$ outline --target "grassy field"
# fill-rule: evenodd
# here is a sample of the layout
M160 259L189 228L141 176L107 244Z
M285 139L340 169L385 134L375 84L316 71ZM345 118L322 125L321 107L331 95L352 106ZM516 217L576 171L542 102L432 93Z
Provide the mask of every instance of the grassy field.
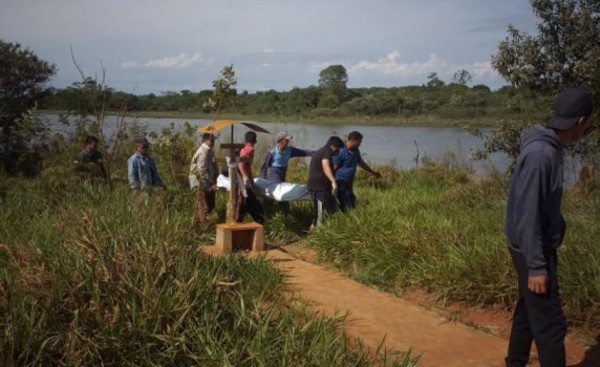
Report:
M283 292L285 277L263 259L250 260L242 256L212 258L199 251L199 244L210 242L212 235L197 234L192 230L191 217L194 208L189 191L180 195L177 189L147 199L132 196L118 180L112 192L102 185L90 185L63 171L46 171L43 177L31 180L0 177L0 330L0 364L4 366L79 366L88 365L133 366L370 366L374 364L390 366L414 366L414 361L406 354L369 354L356 343L346 340L342 319L333 320L313 315L301 302L292 302ZM280 231L276 226L295 227L288 218L270 220L269 235L272 240L288 241L297 236L292 230ZM224 205L220 199L219 210L211 219L215 223L223 213Z
M321 228L310 235L308 241L324 261L334 264L355 279L379 289L400 295L411 289L426 290L444 301L460 301L467 305L490 305L512 307L516 293L516 278L502 232L507 190L506 178L501 177L484 181L473 180L463 171L444 172L439 166L431 165L418 170L407 172L387 172L387 185L378 185L362 174L355 189L359 198L359 207L347 215L335 215ZM600 247L596 245L600 234L600 197L597 193L585 196L572 189L566 193L563 209L568 226L565 242L560 250L559 270L562 296L567 317L572 324L595 330L600 326Z
M283 293L285 277L262 259L250 260L243 257L211 258L198 251L199 245L214 243L214 225L224 221L226 195L220 194L207 231L199 234L191 227L195 201L187 185L187 168L197 143L192 132L177 132L174 127L165 129L150 148L169 190L148 199L132 197L127 188L124 162L131 153L132 141L124 141L114 155L112 192L103 185L85 183L70 170L70 159L80 148L81 137L58 140L55 155L47 157L41 177L33 179L0 177L0 326L3 337L0 343L0 364L8 366L35 365L86 365L327 366L415 365L408 354L380 354L374 357L345 338L342 321L315 317L303 305L289 301ZM329 218L323 227L309 233L311 202L295 202L288 213L280 212L275 204L265 201L267 216L264 233L270 246L288 245L301 240L317 250L321 260L336 266L351 277L376 288L399 295L412 289L424 290L444 301L458 301L464 304L512 307L516 293L515 277L502 234L507 182L503 176L479 181L461 169L448 170L429 162L417 170L399 171L392 167L378 167L385 179L377 182L360 170L355 187L360 206L346 215L339 213ZM600 326L600 247L596 246L600 231L600 196L597 191L587 196L571 189L565 194L564 211L568 226L567 237L560 253L561 290L569 323L597 331ZM306 166L295 160L288 174L288 181L305 183Z

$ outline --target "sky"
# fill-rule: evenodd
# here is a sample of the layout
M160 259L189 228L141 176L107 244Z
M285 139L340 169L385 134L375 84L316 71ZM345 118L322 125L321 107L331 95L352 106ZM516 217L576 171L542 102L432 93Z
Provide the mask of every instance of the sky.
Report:
M233 64L238 81L237 91L287 90L318 84L319 72L330 64L342 64L349 75L348 87L387 87L425 84L429 73L436 72L443 81L450 82L455 71L465 68L472 76L472 84L485 84L495 89L507 83L490 67L490 57L496 53L499 42L506 38L509 23L525 33L536 34L536 20L528 0L101 0L0 0L0 38L7 42L18 42L59 69L49 84L61 89L81 79L70 52L86 74L100 79L104 67L106 83L114 89L137 94L160 93L171 91L212 89L212 84L224 66Z

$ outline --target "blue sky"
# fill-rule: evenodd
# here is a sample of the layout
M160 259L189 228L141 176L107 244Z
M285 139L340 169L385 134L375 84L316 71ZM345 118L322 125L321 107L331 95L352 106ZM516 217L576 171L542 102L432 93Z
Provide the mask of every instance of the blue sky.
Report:
M32 49L38 56L57 65L59 71L50 84L62 88L80 79L69 52L71 46L79 64L91 76L106 68L106 82L115 89L142 94L169 91L212 89L211 83L225 65L233 64L238 78L238 90L285 90L317 84L319 71L331 64L343 64L349 72L349 87L423 85L430 72L437 72L441 80L450 81L455 70L464 68L472 74L474 84L482 83L494 88L506 84L488 64L499 42L505 38L508 24L530 33L536 33L536 20L528 0L167 0L0 0L0 36L4 41L17 42Z

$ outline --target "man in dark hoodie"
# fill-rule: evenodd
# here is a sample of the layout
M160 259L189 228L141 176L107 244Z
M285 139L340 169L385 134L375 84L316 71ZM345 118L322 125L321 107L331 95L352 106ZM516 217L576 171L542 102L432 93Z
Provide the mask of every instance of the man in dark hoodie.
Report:
M514 313L506 363L506 367L524 367L528 362L532 341L536 343L541 367L566 366L564 340L567 325L560 304L557 270L557 250L564 238L566 227L560 208L563 188L563 147L582 138L590 129L589 119L593 110L592 98L584 90L577 88L568 88L555 98L552 116L545 126L537 125L522 136L520 155L517 160L510 187L504 230L518 277L519 296Z

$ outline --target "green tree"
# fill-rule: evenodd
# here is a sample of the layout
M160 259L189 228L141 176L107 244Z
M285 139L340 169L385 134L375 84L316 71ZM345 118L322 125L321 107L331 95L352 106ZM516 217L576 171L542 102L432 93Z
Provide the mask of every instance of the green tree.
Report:
M536 121L530 117L537 112L539 118L540 111L546 115L550 110L549 101L567 86L582 86L592 95L596 106L600 105L600 3L596 0L530 0L533 10L538 19L538 35L529 35L518 30L511 24L508 28L508 37L499 44L498 53L491 58L492 66L509 82L524 92L528 101L535 101L539 99L542 103L533 103L531 109L517 108L525 114L521 120L502 124L494 134L486 138L484 155L498 151L506 153L513 158L519 154L519 132ZM575 148L571 151L578 155L597 154L600 144L587 144L588 149ZM544 104L548 108L540 109L539 104Z
M463 69L459 69L454 73L453 77L453 81L458 84L461 85L465 85L469 84L472 80L472 76L471 75L467 70Z
M319 101L319 107L334 108L346 101L348 94L347 87L348 77L347 72L344 66L337 64L339 65L331 65L322 70L319 75L319 79L318 83L320 88L323 90Z
M428 81L426 85L429 89L436 89L444 86L446 84L438 77L437 73L433 72L427 76Z
M537 35L529 35L521 32L512 25L508 27L508 37L499 44L499 51L492 59L492 66L508 81L516 86L525 88L531 92L554 95L567 86L581 86L593 94L597 106L600 101L600 3L596 0L530 0L534 13L539 19Z
M233 68L233 64L226 66L221 70L221 76L212 82L213 88L214 86L213 94L203 105L204 110L211 112L215 112L219 111L229 103L233 102L236 96L237 92L235 88L237 84L237 79Z
M30 142L45 131L45 126L39 118L28 112L35 108L36 102L42 98L47 90L45 84L56 71L55 66L39 58L30 50L17 43L7 43L0 39L0 169L10 173L15 173L19 168L19 164L30 152L31 147Z

